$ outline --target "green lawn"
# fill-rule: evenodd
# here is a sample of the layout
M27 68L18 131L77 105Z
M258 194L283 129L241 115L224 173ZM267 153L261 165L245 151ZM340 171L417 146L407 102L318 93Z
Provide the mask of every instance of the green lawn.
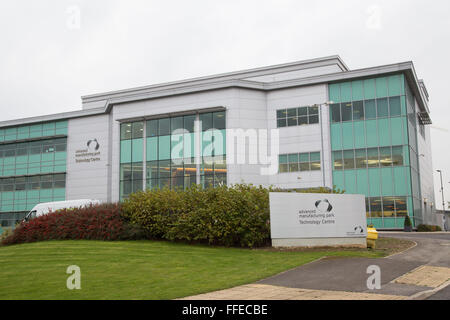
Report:
M0 299L172 299L222 289L253 282L325 256L350 256L379 257L385 254L381 251L351 250L339 251L296 251L254 250L230 248L221 248L154 241L103 242L99 241L51 241L0 247ZM81 290L67 290L66 281L69 276L66 272L68 265L78 265L81 269Z

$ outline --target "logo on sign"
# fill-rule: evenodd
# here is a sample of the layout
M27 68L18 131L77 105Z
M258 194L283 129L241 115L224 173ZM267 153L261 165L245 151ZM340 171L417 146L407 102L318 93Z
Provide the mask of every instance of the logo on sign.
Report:
M333 207L327 199L323 199L325 200L319 200L315 202L315 206L320 212L324 213L328 213L332 211Z

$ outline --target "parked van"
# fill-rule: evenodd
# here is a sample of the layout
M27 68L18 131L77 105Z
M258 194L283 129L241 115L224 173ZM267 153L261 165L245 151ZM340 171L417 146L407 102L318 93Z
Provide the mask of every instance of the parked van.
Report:
M57 210L63 209L74 208L84 207L92 205L97 205L102 203L98 200L86 199L82 199L78 200L60 201L56 202L41 203L37 205L28 213L24 219L24 222L34 218L44 215L48 214L49 212L53 212Z

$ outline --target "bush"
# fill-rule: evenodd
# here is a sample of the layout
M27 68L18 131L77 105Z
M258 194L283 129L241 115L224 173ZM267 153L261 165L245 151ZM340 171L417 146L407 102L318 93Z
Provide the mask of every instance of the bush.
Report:
M0 234L0 242L1 242L12 234L12 229L10 228L5 228L2 234Z
M405 217L404 224L404 229L405 231L409 231L409 233L412 229L412 223L410 218L407 214Z
M139 192L131 195L123 204L123 213L125 218L132 223L142 226L150 238L178 241L207 243L213 245L252 247L265 245L270 238L269 211L269 189L247 185L236 185L232 187L222 186L204 189L195 185L184 191L179 191L167 189Z
M122 218L120 205L116 204L109 204L107 205L98 205L75 209L64 209L38 217L27 222L20 223L14 230L12 234L2 241L2 244L7 245L48 240L88 239L95 240L125 240L140 239L144 237L142 229L128 223Z
M417 227L417 231L420 232L435 232L442 231L441 227L433 225L429 225L421 224Z

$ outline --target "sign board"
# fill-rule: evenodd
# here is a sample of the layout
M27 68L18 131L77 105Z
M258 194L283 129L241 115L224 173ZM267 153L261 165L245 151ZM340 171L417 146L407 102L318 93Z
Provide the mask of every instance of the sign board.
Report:
M365 195L323 194L285 193L270 193L270 211L271 233L272 239L326 238L364 238L367 236Z

